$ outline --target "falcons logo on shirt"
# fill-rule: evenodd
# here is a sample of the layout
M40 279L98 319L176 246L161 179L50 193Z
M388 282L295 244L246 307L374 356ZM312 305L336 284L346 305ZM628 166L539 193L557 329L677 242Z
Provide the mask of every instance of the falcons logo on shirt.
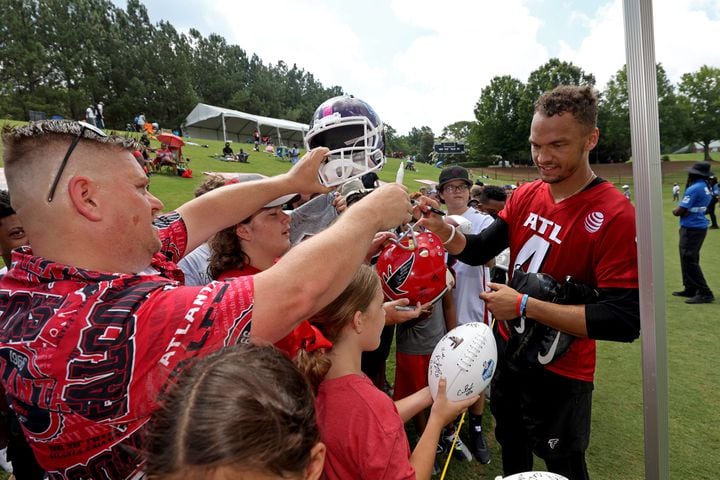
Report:
M415 259L415 255L413 252L408 259L404 262L393 272L392 266L388 266L388 272L382 274L384 284L398 297L408 293L408 292L400 288L406 281L412 269Z

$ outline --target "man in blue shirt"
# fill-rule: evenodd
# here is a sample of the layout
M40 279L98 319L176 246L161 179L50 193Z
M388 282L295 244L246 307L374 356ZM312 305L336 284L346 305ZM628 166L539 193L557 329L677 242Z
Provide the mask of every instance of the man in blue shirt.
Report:
M699 263L699 253L706 235L709 222L705 216L706 211L712 197L709 180L713 175L708 162L698 162L692 167L688 169L688 178L685 191L678 205L673 211L673 215L680 217L680 233L679 248L684 289L673 293L674 296L689 297L684 303L691 304L710 303L714 301L714 297L706 282Z

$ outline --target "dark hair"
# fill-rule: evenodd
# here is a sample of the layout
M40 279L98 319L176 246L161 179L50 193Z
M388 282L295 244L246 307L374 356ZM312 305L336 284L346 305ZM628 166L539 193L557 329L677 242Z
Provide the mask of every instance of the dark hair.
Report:
M0 189L0 219L2 219L12 215L15 215L16 213L12 207L8 190Z
M484 202L488 200L494 200L503 202L507 201L507 194L504 188L494 185L486 185L483 189L479 196L480 202Z
M240 238L236 235L236 230L237 224L222 230L216 233L208 242L211 252L208 264L208 272L211 278L216 279L227 270L235 268L241 268L250 263L250 258L242 249ZM240 223L245 223L251 220L252 216L251 217Z
M353 318L356 312L363 312L368 309L377 291L380 287L380 280L374 268L368 265L363 264L358 269L350 283L339 296L324 308L310 318L310 322L318 328L328 340L335 343L341 331ZM315 391L319 385L332 364L322 351L317 350L310 353L300 350L294 361L308 378Z
M163 406L153 415L145 442L146 472L150 479L201 478L220 467L236 468L240 471L260 471L282 476L296 475L304 471L310 463L312 447L320 441L314 407L314 399L308 382L298 369L274 347L250 344L229 347L194 362L190 367L178 374L161 398Z
M535 112L550 117L568 112L572 114L577 121L589 129L595 128L597 124L598 106L598 96L596 90L590 85L561 85L551 90L544 93L538 98L535 104Z

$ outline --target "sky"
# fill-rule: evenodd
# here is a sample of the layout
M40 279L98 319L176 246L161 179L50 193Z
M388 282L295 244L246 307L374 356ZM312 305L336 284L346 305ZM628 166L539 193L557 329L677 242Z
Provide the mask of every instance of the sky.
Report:
M308 71L326 87L336 85L373 106L384 122L404 135L413 127L430 126L438 136L444 127L457 121L474 120L473 109L484 89L495 76L509 75L525 83L529 74L552 58L570 62L595 76L598 88L602 90L607 82L625 63L623 0L266 0L251 2L234 0L142 0L153 23L166 19L183 33L194 27L206 36L216 32L251 55L255 52L266 64L281 61ZM696 71L703 65L720 66L720 0L655 0L653 5L655 60L663 64L671 82L677 84L683 74ZM126 0L113 0L120 8L125 8Z

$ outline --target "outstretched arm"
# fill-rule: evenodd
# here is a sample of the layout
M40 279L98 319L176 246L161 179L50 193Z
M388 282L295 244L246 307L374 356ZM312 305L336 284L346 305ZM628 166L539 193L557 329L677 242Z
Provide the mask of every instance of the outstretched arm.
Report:
M302 320L309 317L337 297L351 281L357 269L363 262L377 231L393 228L411 219L411 207L405 187L389 183L379 188L342 214L332 226L295 246L275 266L254 276L255 291L254 300L252 335L273 341L283 337Z
M230 185L207 193L186 203L176 210L182 215L188 234L188 243L187 252L191 251L217 232L240 222L273 200L290 193L304 194L330 191L321 185L318 179L318 168L328 152L328 148L320 147L310 151L287 173L263 180Z

